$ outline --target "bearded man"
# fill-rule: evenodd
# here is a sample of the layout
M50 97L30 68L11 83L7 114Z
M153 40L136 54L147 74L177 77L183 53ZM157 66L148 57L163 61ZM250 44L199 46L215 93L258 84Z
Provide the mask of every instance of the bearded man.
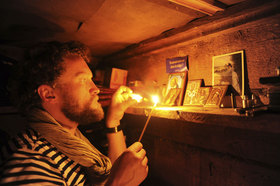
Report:
M48 185L138 185L146 178L148 170L146 153L141 143L137 142L126 148L123 132L120 128L120 121L127 107L135 103L131 98L132 91L127 87L121 86L114 94L105 119L108 142L108 158L96 149L79 130L77 126L93 123L103 119L104 113L101 105L98 101L99 90L92 80L93 74L88 66L89 60L89 50L82 44L78 42L68 42L64 43L54 42L40 44L28 51L25 62L19 63L14 77L11 81L10 88L12 97L18 108L26 117L29 124L26 130L20 133L3 148L0 158L0 185L25 185L29 184Z

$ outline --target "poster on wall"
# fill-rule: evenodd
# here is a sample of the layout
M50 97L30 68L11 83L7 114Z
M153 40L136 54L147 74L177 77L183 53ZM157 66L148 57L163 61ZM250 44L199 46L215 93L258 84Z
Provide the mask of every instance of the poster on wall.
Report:
M242 97L244 97L245 87L244 78L244 50L216 56L213 56L212 61L212 86L221 85L231 85L236 92Z
M174 73L188 71L188 56L184 56L182 57L178 57L170 58L166 59L166 73Z

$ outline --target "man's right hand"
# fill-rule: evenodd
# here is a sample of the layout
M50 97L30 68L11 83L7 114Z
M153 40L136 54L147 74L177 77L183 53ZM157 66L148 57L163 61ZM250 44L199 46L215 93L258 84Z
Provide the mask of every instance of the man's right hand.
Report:
M115 125L120 123L120 121L122 118L126 109L130 106L136 103L137 103L137 101L131 98L131 96L133 92L129 87L124 86L120 86L114 94L113 94L110 105L109 104L106 121L106 126L108 127L114 127Z
M135 186L139 185L147 176L148 172L148 168L147 164L148 160L146 156L146 151L141 147L143 147L141 143L140 142L136 142L133 144L125 150L115 162L112 168L111 173L106 184L107 185L114 185L129 186L127 185Z

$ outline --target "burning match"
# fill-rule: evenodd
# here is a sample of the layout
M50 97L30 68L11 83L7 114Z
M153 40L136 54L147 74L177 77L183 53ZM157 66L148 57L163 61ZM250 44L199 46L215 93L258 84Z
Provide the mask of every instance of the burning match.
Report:
M147 126L152 114L152 112L156 106L159 101L159 97L157 96L152 96L152 99L154 103L154 105L150 113L149 114L149 115L142 131L140 136L138 140L138 142L140 142L147 127Z

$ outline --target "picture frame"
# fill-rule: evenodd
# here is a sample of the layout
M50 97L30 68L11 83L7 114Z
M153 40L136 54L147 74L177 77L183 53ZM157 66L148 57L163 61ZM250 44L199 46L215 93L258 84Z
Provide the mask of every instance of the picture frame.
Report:
M222 100L224 97L227 91L228 87L228 85L223 85L219 86L212 86L210 93L206 102L205 106L210 107L217 107L219 108L221 104Z
M235 92L243 98L245 94L245 85L244 54L244 50L234 52L216 56L213 56L212 61L212 86L223 85L230 85L233 87L233 91Z
M185 93L183 105L198 105L198 91L201 86L202 82L202 79L198 79L196 80L189 80L187 83L187 87Z
M168 82L165 94L163 97L162 105L176 106L180 106L182 103L183 93L185 86L186 80L186 76L187 72L186 71L184 72L172 73L168 75Z
M112 68L110 82L109 87L112 89L116 89L123 85L126 85L127 78L128 72L127 70L115 68Z
M202 106L206 104L208 98L212 89L212 87L200 87L197 94L197 99L195 100L197 100L196 104L201 105L202 105Z

